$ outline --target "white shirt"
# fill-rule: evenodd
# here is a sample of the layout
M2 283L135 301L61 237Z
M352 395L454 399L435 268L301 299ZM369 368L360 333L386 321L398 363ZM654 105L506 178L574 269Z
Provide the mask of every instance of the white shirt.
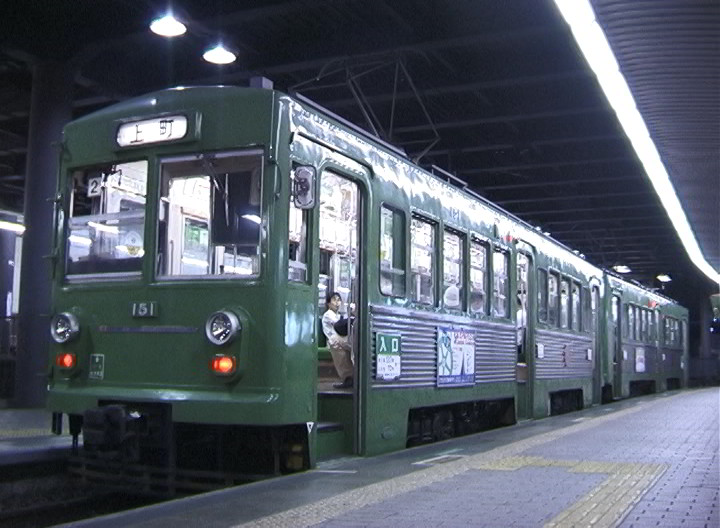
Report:
M327 339L328 346L335 346L338 342L343 340L342 336L338 335L334 328L334 324L341 318L340 314L330 309L329 309L322 315L322 324L323 332Z

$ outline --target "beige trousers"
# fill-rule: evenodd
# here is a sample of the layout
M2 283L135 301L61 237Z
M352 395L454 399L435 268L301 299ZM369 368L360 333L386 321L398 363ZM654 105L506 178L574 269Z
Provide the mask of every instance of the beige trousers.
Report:
M344 381L348 377L353 378L353 364L351 358L351 347L346 338L343 339L339 339L329 345L330 352L333 359L334 366L340 379Z

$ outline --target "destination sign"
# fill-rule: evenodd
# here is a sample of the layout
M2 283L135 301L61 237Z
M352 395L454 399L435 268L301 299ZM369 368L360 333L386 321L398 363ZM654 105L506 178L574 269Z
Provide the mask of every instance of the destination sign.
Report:
M126 147L163 142L171 141L183 138L187 134L188 126L186 116L180 115L169 116L121 124L117 134L117 144L121 147Z

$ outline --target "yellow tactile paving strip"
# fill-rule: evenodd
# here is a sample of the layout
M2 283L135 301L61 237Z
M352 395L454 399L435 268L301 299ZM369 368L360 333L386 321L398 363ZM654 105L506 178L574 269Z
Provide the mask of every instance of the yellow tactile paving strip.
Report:
M569 508L562 512L545 524L545 528L551 528L567 526L596 526L601 527L614 526L624 515L660 477L668 467L664 464L630 463L619 463L595 461L552 460L539 457L523 456L525 457L510 457L484 464L476 465L474 469L501 471L512 471L527 467L564 467L575 473L602 473L609 474L608 478Z
M38 429L28 429L6 430L0 430L0 440L14 439L21 438L30 437L47 436L51 436L52 434L49 427L48 428Z
M366 506L388 500L396 496L452 477L470 470L486 469L511 470L534 465L549 465L567 467L572 471L596 473L609 473L609 477L579 501L547 523L548 527L577 526L614 527L640 499L665 470L666 466L655 464L563 461L519 456L524 451L569 435L599 426L604 423L645 410L649 407L666 402L666 398L662 398L561 429L539 435L487 451L338 494L332 497L238 525L236 527L261 527L296 528L312 526ZM682 397L685 392L668 398Z

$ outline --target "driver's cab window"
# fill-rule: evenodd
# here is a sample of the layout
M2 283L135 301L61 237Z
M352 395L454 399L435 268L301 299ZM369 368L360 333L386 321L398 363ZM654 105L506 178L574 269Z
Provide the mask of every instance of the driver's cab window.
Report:
M258 276L260 272L260 246L262 217L261 202L262 180L262 154L257 151L191 155L163 160L161 167L161 184L159 210L157 272L159 276L228 276L247 277Z
M148 161L142 160L133 162L79 169L72 173L66 253L66 270L68 275L119 274L140 274L144 253L144 228Z

